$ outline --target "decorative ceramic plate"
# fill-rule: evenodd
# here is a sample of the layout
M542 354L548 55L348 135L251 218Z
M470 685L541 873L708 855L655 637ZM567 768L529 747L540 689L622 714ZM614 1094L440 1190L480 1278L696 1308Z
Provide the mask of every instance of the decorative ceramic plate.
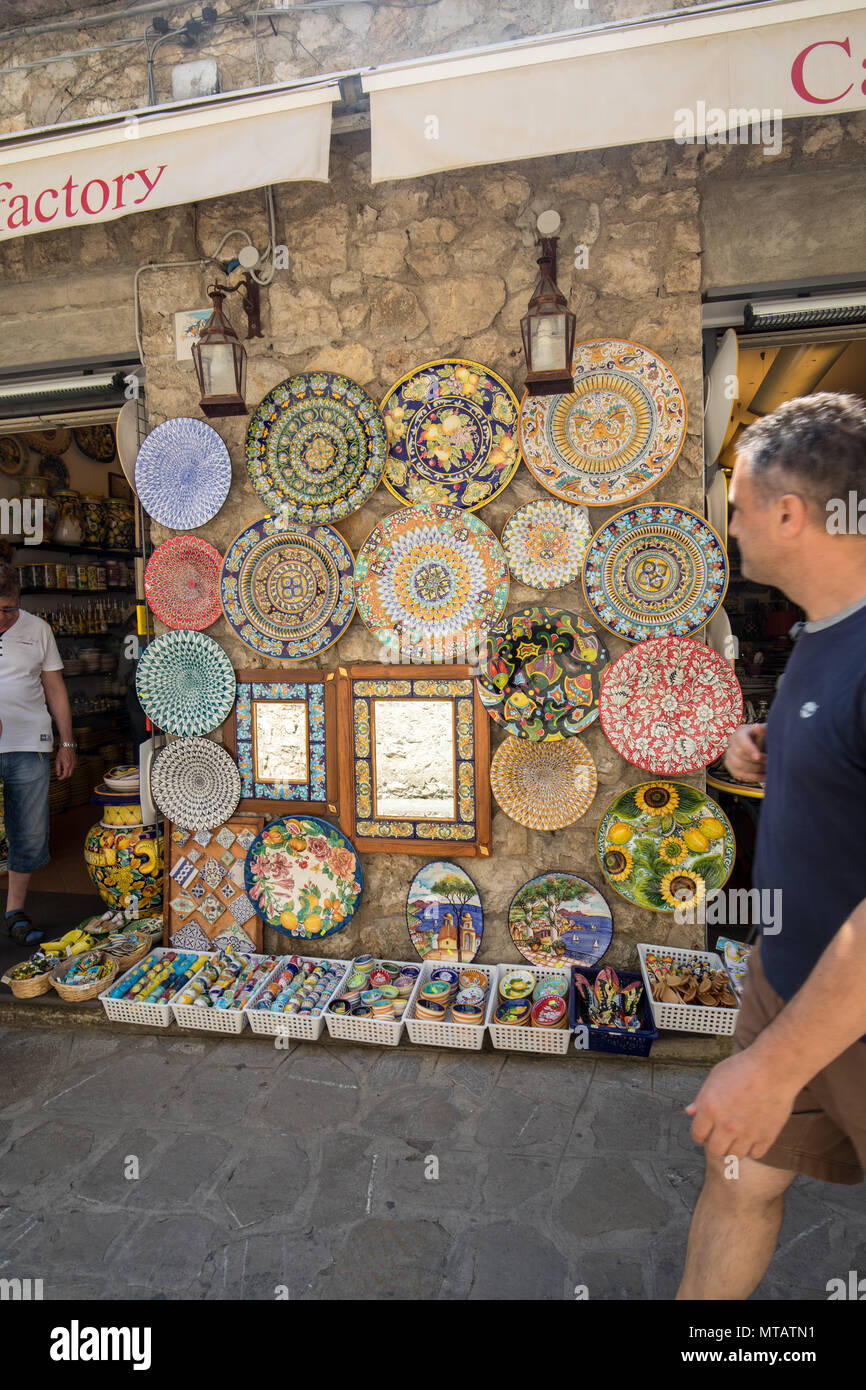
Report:
M727 551L728 497L728 484L726 475L720 467L707 490L705 502L707 519L709 523L719 535Z
M633 765L653 774L671 776L704 769L724 752L732 734L742 721L743 702L740 686L727 660L691 638L670 637L653 639L628 649L605 673L599 698L599 715L606 737L619 754Z
M41 460L39 467L39 476L45 478L52 492L57 488L69 488L69 471L61 458L49 455L44 455Z
M708 466L715 462L723 446L738 395L738 362L739 352L737 335L733 329L727 329L705 380L705 397L703 429L704 441L704 462Z
M236 691L235 673L228 656L216 641L200 633L182 630L162 634L144 648L139 659L136 676L136 690L144 712L156 727L168 733L186 737L202 735L213 730L223 722L232 708Z
M8 476L15 476L21 473L28 456L28 451L21 439L16 436L0 436L0 471Z
M724 658L729 665L734 669L738 648L738 642L732 631L730 620L724 607L718 609L716 613L707 625L704 634L707 646Z
M420 504L399 511L378 523L359 551L354 572L358 611L366 626L384 643L393 634L409 633L412 641L485 633L503 614L509 589L508 569L500 543L487 525L476 516L445 504Z
M583 564L583 588L589 606L604 627L632 643L663 635L688 635L707 623L722 603L728 582L728 559L718 534L699 514L672 504L640 504L615 515L594 535Z
M222 557L219 551L203 538L196 536L175 536L163 542L154 550L145 568L144 583L147 602L158 619L168 628L200 631L210 626L222 616L219 594L219 579Z
M564 501L599 506L622 505L654 485L671 469L684 443L686 431L686 401L678 379L662 359L642 345L613 337L576 343L573 362L574 392L560 395L523 397L520 409L519 434L522 453L530 471L545 488Z
M316 817L279 817L257 834L248 851L245 866L245 882L247 894L264 920L286 935L306 939L320 939L341 930L355 914L363 892L363 873L359 856L350 840L331 823Z
M344 376L328 372L315 372L289 377L267 394L251 416L246 438L246 463L252 485L271 511L286 510L287 519L312 524L340 520L360 508L374 492L382 476L388 450L386 427L376 402L360 385Z
M42 431L25 432L21 437L27 447L43 455L60 456L68 450L72 441L72 434L69 428L55 428Z
M596 793L597 775L594 762L587 748L579 738L571 738L561 743L537 743L509 736L494 753L490 769L490 786L496 801L510 818L531 829L556 830L572 824L585 814Z
M605 642L586 621L565 611L540 607L529 607L504 617L489 633L485 671L477 679L479 696L493 719L513 734L536 741L561 739L578 733L597 718L599 684L609 657Z
M569 585L580 577L585 554L593 533L586 508L548 499L536 499L519 508L508 518L502 531L501 540L512 577L532 588L550 590Z
M117 451L123 472L134 492L135 490L135 465L139 448L138 401L132 400L126 402L119 412L115 426Z
M166 420L149 432L138 451L135 466L135 488L145 510L159 524L175 530L193 530L209 521L219 512L228 494L231 482L231 462L228 450L220 435L206 422L188 417L179 417Z
M253 650L278 659L311 659L333 645L349 627L355 610L354 579L354 557L344 538L330 526L282 526L279 516L267 516L245 528L230 545L222 565L220 591L224 616L242 641Z
M90 426L72 429L73 437L78 448L85 456L95 461L103 463L110 463L115 457L116 448L114 431L110 424L98 424Z
M613 929L612 915L606 900L593 884L572 873L553 871L538 876L523 885L513 897L509 910L509 929L517 949L533 965L592 967L603 957L611 942Z
M479 364L451 357L426 363L401 378L387 393L381 407L388 433L389 456L385 472L386 487L404 503L435 502L446 503L472 512L496 498L509 483L520 462L517 434L518 401L502 377Z
M640 907L665 912L698 907L706 897L722 887L730 876L735 857L735 838L730 822L716 802L694 787L678 781L656 781L639 784L618 795L605 811L597 832L596 852L605 876L614 889L628 901Z
M477 886L463 868L449 861L434 861L423 866L416 874L409 888L407 903L407 922L412 945L423 960L457 963L468 963L474 960L481 946L483 930L483 910Z
M183 738L170 743L156 754L151 765L151 793L158 808L172 823L188 830L212 829L223 824L236 810L241 790L239 773L233 759L223 747L206 738Z

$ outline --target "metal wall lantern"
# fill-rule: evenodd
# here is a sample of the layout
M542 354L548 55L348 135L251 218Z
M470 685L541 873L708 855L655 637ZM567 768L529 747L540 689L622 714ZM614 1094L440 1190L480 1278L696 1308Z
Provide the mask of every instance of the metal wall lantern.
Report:
M573 391L572 361L577 317L567 309L567 302L556 282L557 236L552 234L558 230L560 219L555 211L540 214L537 222L541 252L538 261L540 273L526 314L520 322L527 369L525 385L529 395L567 394Z
M208 289L213 305L213 312L191 349L201 396L200 408L207 417L214 418L249 414L245 401L246 353L233 328L223 314L222 305L225 296L241 286L210 285Z

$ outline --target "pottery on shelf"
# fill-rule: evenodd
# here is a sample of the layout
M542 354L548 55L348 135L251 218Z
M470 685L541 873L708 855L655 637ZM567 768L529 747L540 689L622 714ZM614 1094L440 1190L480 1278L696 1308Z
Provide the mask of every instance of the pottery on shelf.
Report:
M28 498L42 501L43 531L43 539L52 538L54 526L58 518L60 509L59 504L52 495L48 479L41 476L29 475L20 479L20 495L22 499Z
M53 497L59 508L59 515L53 530L53 539L61 544L80 545L84 537L84 525L82 516L80 495L72 489L56 489Z
M93 494L84 494L81 500L81 509L83 521L83 540L86 545L101 549L106 539L106 532L108 523L107 498Z

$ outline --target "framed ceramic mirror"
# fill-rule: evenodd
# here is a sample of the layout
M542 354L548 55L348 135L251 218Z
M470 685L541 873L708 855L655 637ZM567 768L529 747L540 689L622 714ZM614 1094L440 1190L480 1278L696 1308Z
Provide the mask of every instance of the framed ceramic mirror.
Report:
M489 724L468 666L414 666L407 668L384 666L352 666L339 672L338 707L341 789L341 824L358 848L368 851L484 856L490 853Z
M264 812L274 817L290 809L328 815L337 814L339 789L336 762L336 695L335 672L252 669L237 670L237 695L235 705L224 727L225 746L236 760L241 778L240 810Z

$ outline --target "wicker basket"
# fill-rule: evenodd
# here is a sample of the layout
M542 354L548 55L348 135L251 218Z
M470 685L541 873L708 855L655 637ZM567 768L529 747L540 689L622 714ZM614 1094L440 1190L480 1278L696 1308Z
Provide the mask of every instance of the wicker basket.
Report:
M15 998L27 999L36 997L49 991L52 987L51 972L44 972L42 974L18 980L7 977L9 986Z
M71 986L60 983L58 977L67 970L73 958L67 958L51 971L48 977L55 991L67 1002L83 1002L96 997L105 990L110 988L118 973L118 969L116 963L112 961L110 973L89 984L77 986Z
M130 934L135 935L140 944L134 950L122 955L116 955L109 950L105 953L115 962L118 973L123 972L141 960L151 950L152 942L149 933Z

